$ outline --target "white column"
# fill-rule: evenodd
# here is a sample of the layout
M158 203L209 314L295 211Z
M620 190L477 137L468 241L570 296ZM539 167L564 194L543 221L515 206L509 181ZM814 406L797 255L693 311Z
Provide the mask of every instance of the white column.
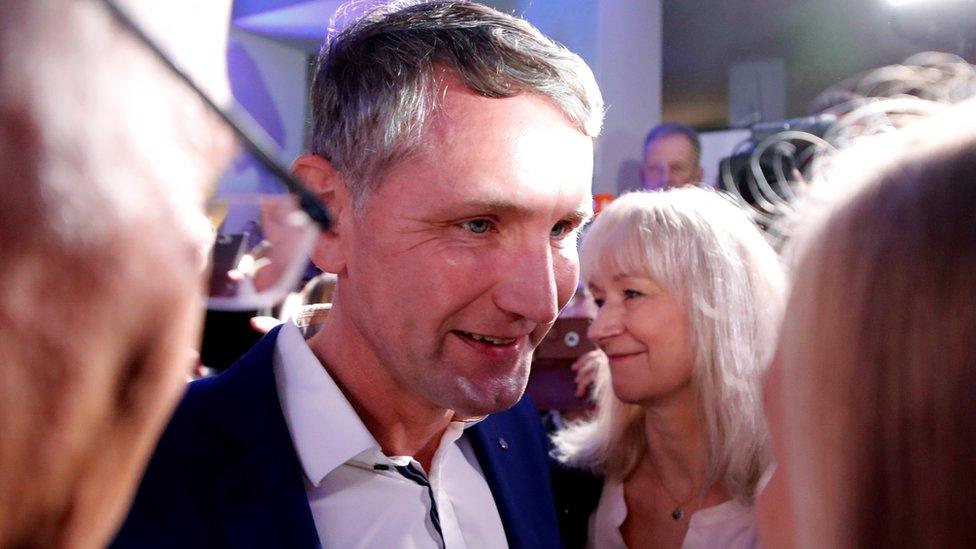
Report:
M617 194L619 188L636 185L643 138L649 129L660 121L662 89L662 0L598 0L599 16L597 22L597 61L594 69L608 107L603 133L598 143L594 192L606 192Z

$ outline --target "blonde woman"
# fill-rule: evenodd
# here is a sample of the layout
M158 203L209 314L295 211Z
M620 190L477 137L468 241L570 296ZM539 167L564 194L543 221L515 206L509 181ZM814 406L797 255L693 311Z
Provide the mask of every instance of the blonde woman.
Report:
M786 282L777 256L744 212L716 192L695 188L683 188L662 192L626 194L612 203L591 226L581 248L582 276L600 309L587 335L609 356L609 364L601 368L597 382L598 413L592 420L573 425L554 436L555 456L564 464L598 473L604 480L595 511L579 518L589 526L584 541L591 547L751 547L756 541L752 506L756 484L768 464L767 437L760 401L761 376L770 356ZM565 541L571 546L583 544L581 531Z
M760 501L764 516L790 519L781 510L792 508L792 525L764 521L763 540L791 540L800 547L976 547L976 473L976 261L976 104L971 100L926 121L848 150L835 162L830 178L834 183L819 196L845 195L820 209L801 234L795 280L767 393L768 412L779 464L776 474Z

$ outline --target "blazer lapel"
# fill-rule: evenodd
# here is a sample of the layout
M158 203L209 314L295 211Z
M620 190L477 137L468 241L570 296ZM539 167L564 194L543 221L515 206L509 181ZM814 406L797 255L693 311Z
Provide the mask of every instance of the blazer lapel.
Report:
M216 436L222 437L229 451L227 461L218 467L214 485L217 499L224 502L223 509L215 509L215 517L221 521L229 545L235 547L250 546L319 547L319 539L307 500L301 466L295 451L280 407L273 370L273 356L277 334L277 328L264 338L231 369L222 374L224 386L220 393L222 415Z
M504 526L509 546L515 548L561 547L550 482L546 444L538 413L528 401L524 400L511 410L490 416L466 431L491 491Z

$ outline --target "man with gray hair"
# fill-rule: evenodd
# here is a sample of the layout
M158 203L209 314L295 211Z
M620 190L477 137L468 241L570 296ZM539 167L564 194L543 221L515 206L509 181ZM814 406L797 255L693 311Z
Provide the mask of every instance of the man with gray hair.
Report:
M662 123L651 129L644 141L643 158L640 172L642 185L645 190L660 190L700 183L704 174L700 165L701 147L699 136L692 128L676 123Z
M193 385L157 450L118 545L449 547L552 547L561 545L548 477L547 444L536 409L522 397L533 352L575 290L578 274L576 234L592 213L593 142L602 122L602 100L591 72L582 60L519 19L472 2L398 3L369 12L328 41L319 58L312 90L314 125L311 150L296 160L293 171L331 207L336 225L318 239L311 258L324 271L338 274L338 287L324 328L306 342L292 322L274 330L225 374Z
M0 3L0 240L0 513L0 547L103 547L119 525L158 437L184 389L200 334L206 249L213 234L203 210L205 190L214 183L233 147L230 132L99 2L87 0L5 0ZM142 22L214 98L230 98L224 56L231 2L178 0L163 3L117 0ZM179 37L165 32L176 21ZM184 17L192 6L194 18Z

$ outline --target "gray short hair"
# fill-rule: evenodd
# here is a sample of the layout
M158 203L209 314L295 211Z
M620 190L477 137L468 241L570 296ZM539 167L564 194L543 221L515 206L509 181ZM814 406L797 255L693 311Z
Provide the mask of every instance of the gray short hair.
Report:
M786 287L786 275L777 255L745 212L716 192L691 186L667 191L627 193L610 204L598 217L583 240L581 255L583 278L588 279L596 268L607 265L628 275L653 278L687 307L695 352L693 376L708 445L708 484L722 482L736 500L751 502L757 481L769 463L768 437L761 404L761 379L771 357ZM646 451L642 408L616 399L609 381L609 369L603 366L597 386L598 413L592 421L571 427L555 436L556 454L562 461L595 469L615 479L626 478Z
M529 92L549 98L579 131L595 139L599 133L603 117L603 101L591 70L581 58L546 37L526 21L476 3L440 0L427 2L400 2L374 9L328 40L319 55L312 88L313 125L311 151L329 160L344 177L351 193L359 203L377 184L374 179L388 166L410 154L422 142L425 126L438 104L438 70L455 72L468 88L486 97L503 98Z

